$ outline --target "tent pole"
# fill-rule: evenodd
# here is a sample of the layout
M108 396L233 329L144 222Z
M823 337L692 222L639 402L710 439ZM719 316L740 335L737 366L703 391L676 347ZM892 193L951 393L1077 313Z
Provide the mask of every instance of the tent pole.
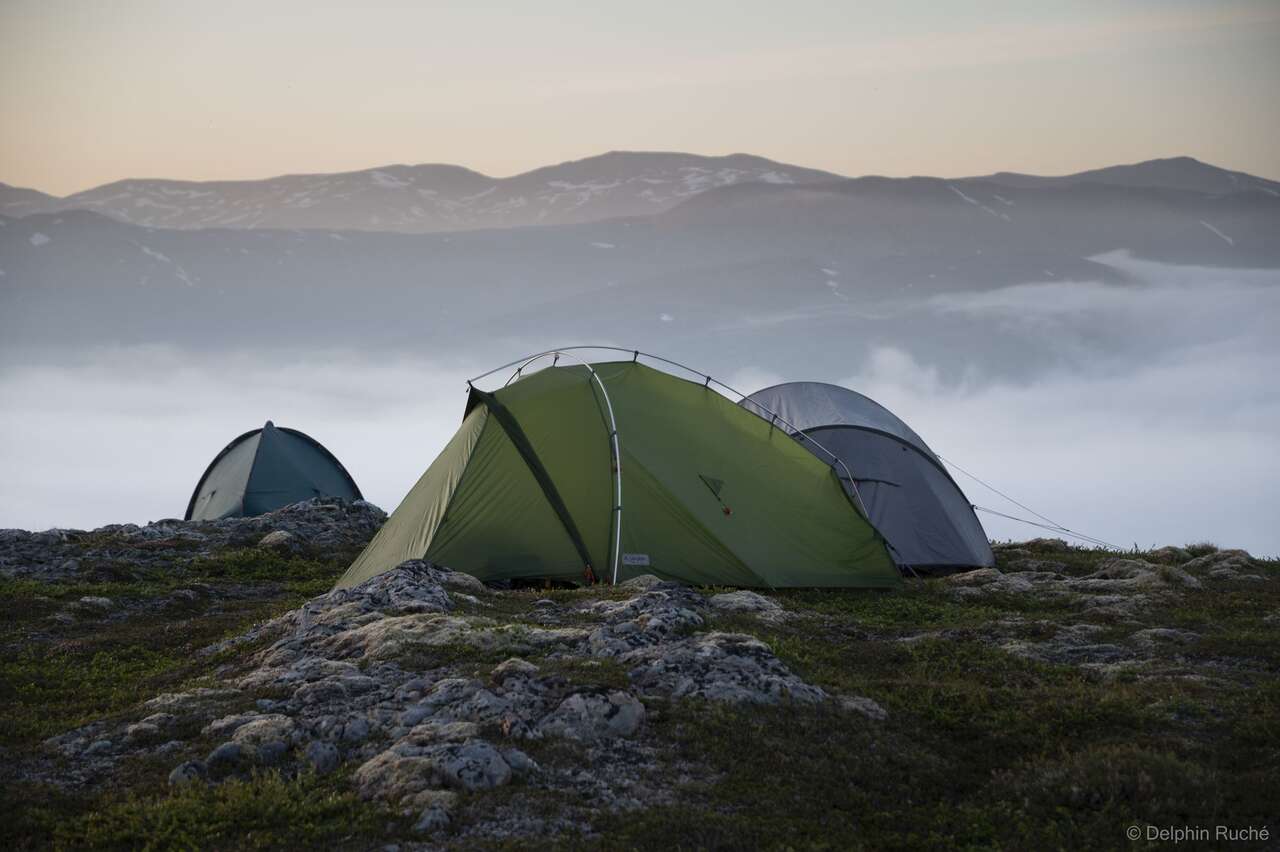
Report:
M547 356L558 356L578 350L595 350L620 352L632 354L633 363L640 356L674 366L704 378L706 387L713 383L743 399L747 398L745 394L707 374L670 359L633 349L606 345L595 346L583 345L549 350L504 364L474 378L469 383L475 382L501 370L518 365L517 375L532 362ZM771 421L779 422L794 434L801 436L832 461L830 465L839 467L848 479L856 507L869 523L870 515L858 489L856 480L846 463L831 451L774 411L752 399L751 405L771 416ZM615 512L618 516L617 527L621 522L621 486L620 457L612 408L603 384L588 361L576 355L569 355L586 366L604 393L614 437L613 447L618 488ZM617 544L620 540L620 533L615 529L615 548L612 573L616 584L619 556Z
M620 555L620 534L622 519L622 481L620 447L617 424L607 388L590 362L577 355L564 349L546 351L521 360L510 362L473 379L468 384L506 368L519 365L508 384L526 368L539 359L549 356L553 357L553 368L562 355L573 359L582 364L600 389L606 405L610 428L611 468L615 486L613 505L610 513L613 538L610 579L615 586L618 582ZM601 347L569 347L568 350Z

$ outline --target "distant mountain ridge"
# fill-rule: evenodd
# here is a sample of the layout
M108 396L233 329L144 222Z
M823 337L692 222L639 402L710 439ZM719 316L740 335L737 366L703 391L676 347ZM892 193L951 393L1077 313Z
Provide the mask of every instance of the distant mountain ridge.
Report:
M1217 195L1257 190L1280 198L1280 183L1240 172L1220 168L1186 156L1156 159L1133 164L1112 166L1061 176L1040 176L1008 172L961 179L967 182L987 182L1022 188L1048 188L1072 186L1089 183L1136 188L1174 189Z
M1280 198L1280 183L1182 156L1108 167L1061 176L1040 176L1006 172L943 181L937 178L852 178L745 154L711 157L673 152L616 152L548 166L506 178L494 178L460 166L439 164L393 165L345 173L289 175L259 180L202 182L159 179L122 180L60 198L33 190L0 184L0 214L14 216L88 209L137 226L166 228L309 229L428 233L541 225L575 224L665 213L707 192L748 185L793 187L850 182L865 188L878 180L909 194L923 179L952 186L991 185L1022 189L1063 189L1091 184L1138 189L1173 190L1219 196L1252 191Z
M186 229L219 227L246 228L361 230L419 233L540 225L571 224L662 212L707 189L744 182L801 183L839 179L838 175L742 154L714 157L678 153L612 152L600 156L548 166L507 178L495 178L455 165L394 165L340 174L289 175L262 180L201 182L147 179L122 180L59 199L34 191L0 185L0 214L14 216L82 209L141 226Z

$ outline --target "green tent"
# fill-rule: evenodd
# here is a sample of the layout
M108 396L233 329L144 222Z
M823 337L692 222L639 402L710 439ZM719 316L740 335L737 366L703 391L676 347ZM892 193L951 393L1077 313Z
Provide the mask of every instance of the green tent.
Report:
M473 388L461 428L337 584L349 588L406 560L423 558L486 580L522 578L617 582L646 573L690 583L762 587L896 587L902 580L880 536L853 503L834 471L783 430L747 411L703 383L687 381L634 361L543 368L490 394Z

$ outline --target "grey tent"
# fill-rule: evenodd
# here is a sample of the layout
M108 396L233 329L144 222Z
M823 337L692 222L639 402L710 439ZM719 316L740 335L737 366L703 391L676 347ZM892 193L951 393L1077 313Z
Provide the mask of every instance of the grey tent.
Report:
M185 514L186 520L214 520L219 518L252 516L269 512L289 504L321 496L333 496L354 500L363 498L358 487L340 462L317 441L297 430L275 426L270 420L263 427L242 434L225 447L212 461L197 484Z
M842 460L851 471L871 521L891 545L891 552L899 565L927 569L954 569L993 566L994 558L989 541L967 498L922 438L894 414L870 398L840 386L809 382L780 384L749 395L740 404L766 419L773 419L772 411L795 432L802 433ZM801 442L817 455L827 460L827 456L809 441Z

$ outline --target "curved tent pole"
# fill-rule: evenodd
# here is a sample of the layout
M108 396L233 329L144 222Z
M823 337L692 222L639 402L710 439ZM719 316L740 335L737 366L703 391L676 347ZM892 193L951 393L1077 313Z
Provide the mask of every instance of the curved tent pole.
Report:
M468 381L469 385L507 368L519 366L512 378L521 373L526 366L543 357L582 350L598 350L620 352L632 355L633 363L641 356L671 365L703 378L706 387L713 383L744 399L747 395L705 373L673 360L634 349L604 345L584 345L548 350L503 364ZM856 480L846 463L831 451L773 410L753 400L752 404L770 414L773 419L787 427L791 433L803 438L832 460L830 464L839 466L844 472L856 502L856 506L866 520L870 523L870 516L858 490ZM621 515L620 470L619 466L618 505L616 514ZM587 361L576 355L571 355L589 368L594 378L595 372ZM614 431L614 447L617 451L616 424L612 424L612 410L610 405L611 427ZM615 550L614 576L616 577L618 555ZM596 376L597 382L603 390L603 385ZM605 397L608 405L607 391Z
M520 376L525 368L537 360L549 356L554 356L553 365L557 364L560 357L564 355L581 363L588 371L591 377L600 389L606 404L606 409L609 419L612 460L612 471L615 487L615 495L614 506L611 515L613 546L611 573L611 583L617 585L620 554L620 533L622 517L622 486L620 448L616 421L607 389L592 365L586 360L575 354L568 353L564 350L549 350L519 361L512 362L468 381L469 387L475 382L508 367L520 365L503 386L509 385L516 377ZM575 349L592 347L570 347Z

